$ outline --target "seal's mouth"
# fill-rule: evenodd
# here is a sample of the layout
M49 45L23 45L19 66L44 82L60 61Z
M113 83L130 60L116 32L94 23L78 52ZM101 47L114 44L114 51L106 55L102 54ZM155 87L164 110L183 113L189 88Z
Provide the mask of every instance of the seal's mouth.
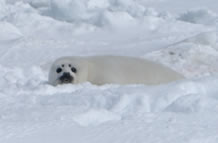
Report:
M63 84L72 83L74 79L73 76L70 75L70 73L63 73L63 74L59 79L60 83Z

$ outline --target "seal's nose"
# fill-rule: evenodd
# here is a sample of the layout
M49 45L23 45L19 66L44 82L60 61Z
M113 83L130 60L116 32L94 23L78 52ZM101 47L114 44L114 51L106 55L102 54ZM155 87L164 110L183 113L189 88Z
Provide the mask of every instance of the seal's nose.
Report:
M68 77L70 77L70 73L69 72L65 72L64 71L63 76Z
M73 81L73 77L71 76L69 72L64 72L62 76L60 77L60 81L63 83L69 83Z

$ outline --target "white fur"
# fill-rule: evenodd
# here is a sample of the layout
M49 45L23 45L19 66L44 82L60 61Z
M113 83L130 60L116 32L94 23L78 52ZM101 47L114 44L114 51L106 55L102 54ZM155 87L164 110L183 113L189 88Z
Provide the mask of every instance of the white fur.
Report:
M185 78L180 74L174 71L169 68L157 63L148 60L130 57L114 56L92 56L90 57L64 57L59 59L54 62L50 70L49 77L49 82L53 85L59 84L58 79L62 73L57 74L55 70L63 64L70 64L77 69L77 73L72 72L69 67L65 66L62 71L69 72L74 77L73 84L81 83L86 82L90 82L97 85L108 84L140 84L153 85L171 82L177 80Z

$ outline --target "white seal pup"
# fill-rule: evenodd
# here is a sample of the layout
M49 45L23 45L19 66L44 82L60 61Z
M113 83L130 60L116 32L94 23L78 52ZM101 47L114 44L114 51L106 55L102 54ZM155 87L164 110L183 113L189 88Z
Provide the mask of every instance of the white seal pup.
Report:
M136 58L132 57L118 56L92 56L88 57L66 57L60 58L55 61L51 67L49 74L49 83L53 85L63 84L68 83L76 84L85 82L89 82L93 84L99 85L106 84L139 84L154 85L171 82L180 79L184 79L184 76L169 68L160 64L144 59Z

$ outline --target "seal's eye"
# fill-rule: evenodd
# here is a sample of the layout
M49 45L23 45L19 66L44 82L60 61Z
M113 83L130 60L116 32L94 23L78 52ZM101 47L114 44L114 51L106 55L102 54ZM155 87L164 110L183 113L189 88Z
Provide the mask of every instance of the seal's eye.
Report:
M77 72L77 69L74 67L73 68L72 66L71 71L75 73Z
M59 73L63 70L61 68L57 68L56 72Z

